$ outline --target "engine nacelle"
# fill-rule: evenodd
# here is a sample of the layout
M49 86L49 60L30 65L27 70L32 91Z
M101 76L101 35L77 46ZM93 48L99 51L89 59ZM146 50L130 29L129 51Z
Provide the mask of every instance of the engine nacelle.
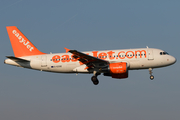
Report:
M121 62L117 63L110 63L109 65L108 72L106 72L105 71L104 76L112 76L112 78L116 78L120 79L123 78L127 78L128 76L128 67L126 62Z

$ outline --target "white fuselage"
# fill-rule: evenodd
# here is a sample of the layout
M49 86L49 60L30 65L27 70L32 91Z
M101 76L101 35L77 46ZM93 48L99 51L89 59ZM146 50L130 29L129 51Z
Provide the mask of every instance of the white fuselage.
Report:
M95 51L82 52L84 53L110 62L111 63L123 62L127 62L128 68L129 70L138 69L144 69L153 68L164 67L172 64L176 62L176 60L173 56L166 54L159 54L165 51L163 51L163 50L151 48L141 48L137 49L133 49L115 50ZM19 62L21 63L15 62L10 59L6 59L5 62L7 64L33 69L44 71L52 72L67 73L90 73L93 71L88 71L85 64L83 64L76 60L72 58L72 54L70 53L54 53L56 54L51 54L37 55L33 56L21 57L22 58L31 61L28 63L24 62L24 63ZM101 66L101 64L98 65Z

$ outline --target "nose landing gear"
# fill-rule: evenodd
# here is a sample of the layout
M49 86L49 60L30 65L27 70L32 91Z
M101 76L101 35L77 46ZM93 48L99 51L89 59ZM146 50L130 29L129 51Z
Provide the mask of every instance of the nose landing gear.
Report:
M149 69L150 79L153 80L154 78L154 76L152 74L152 70L154 69L150 68Z

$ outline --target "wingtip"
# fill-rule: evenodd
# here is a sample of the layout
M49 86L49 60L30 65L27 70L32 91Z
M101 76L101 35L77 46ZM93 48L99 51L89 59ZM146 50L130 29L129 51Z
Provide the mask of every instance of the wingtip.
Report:
M64 47L64 48L66 51L66 53L70 51L70 49Z

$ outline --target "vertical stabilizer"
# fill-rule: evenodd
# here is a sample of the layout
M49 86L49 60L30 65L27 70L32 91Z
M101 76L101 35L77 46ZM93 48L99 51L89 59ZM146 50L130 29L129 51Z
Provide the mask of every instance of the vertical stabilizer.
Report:
M7 29L7 33L8 31L9 38L11 42L12 47L14 52L15 57L21 57L26 56L37 55L46 54L42 52L37 49L23 34L16 26L8 26L6 27Z

